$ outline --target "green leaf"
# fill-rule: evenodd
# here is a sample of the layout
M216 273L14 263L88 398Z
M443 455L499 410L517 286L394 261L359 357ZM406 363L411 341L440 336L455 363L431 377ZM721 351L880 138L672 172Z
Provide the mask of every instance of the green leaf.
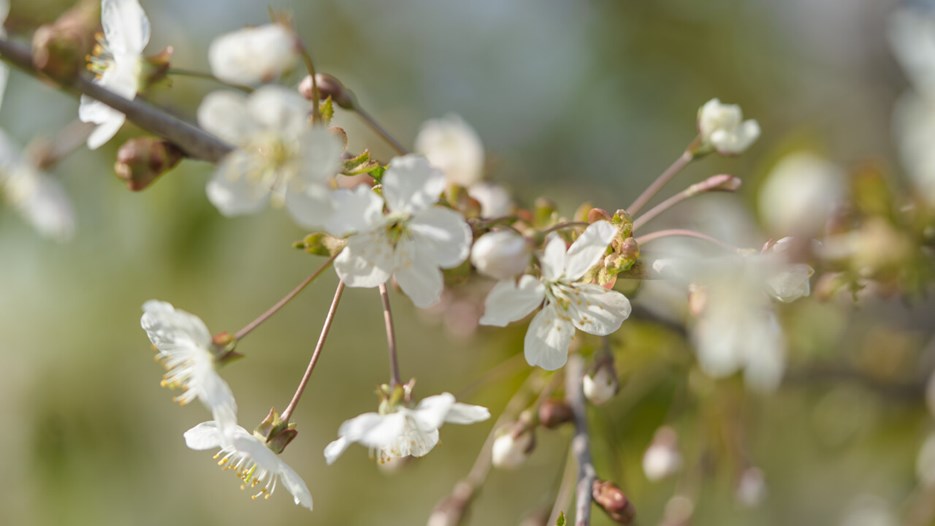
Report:
M381 181L383 175L387 168L381 165L379 165L372 170L368 172L377 182Z
M558 517L556 522L556 526L566 526L566 520L563 510Z
M334 114L333 102L330 94L325 100L320 103L319 108L319 112L321 117L325 124L330 124Z

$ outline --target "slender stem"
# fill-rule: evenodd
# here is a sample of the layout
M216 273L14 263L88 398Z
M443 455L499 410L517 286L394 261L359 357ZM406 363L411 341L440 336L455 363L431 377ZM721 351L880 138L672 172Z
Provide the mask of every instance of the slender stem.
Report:
M211 162L218 162L231 151L233 147L198 127L175 117L164 110L138 99L129 100L97 84L86 75L79 75L68 85L47 77L34 67L30 48L23 44L0 38L0 57L32 76L52 82L71 91L87 95L125 114L128 119L149 132L161 136L174 143L190 157Z
M576 478L575 475L575 456L569 453L560 484L548 521L548 525L556 524L559 514L565 510L570 499Z
M389 298L388 291L385 284L379 285L379 291L383 307L385 325L388 343L388 350L391 372L391 387L402 385L398 362L398 357L395 332Z
M228 82L220 79L210 73L182 68L176 68L174 67L167 70L166 74L170 76L179 76L207 80L225 86L246 92L252 92L253 88L249 86Z
M310 53L302 40L296 35L295 39L296 44L312 82L312 98L313 112L312 119L314 123L321 118L319 107L320 101L320 94L316 75L316 71L313 60Z
M632 229L634 232L639 228L662 213L678 204L696 194L687 189L670 197L653 207L633 221Z
M713 237L697 231L685 229L666 229L643 235L636 238L638 244L643 245L651 241L667 237L689 237L704 240L719 246L729 251L737 251L739 248Z
M42 137L37 137L26 146L25 150L38 168L45 170L50 170L66 157L85 144L88 137L95 127L91 124L82 122L76 118L58 131L52 138Z
M331 304L327 314L318 340L306 370L290 402L281 415L282 420L288 422L295 408L302 396L312 373L316 365L330 330L336 311L338 305L342 296L345 286L344 281L339 281Z
M692 161L694 157L690 149L686 149L675 161L672 165L668 168L649 185L627 209L628 214L634 215L646 205L663 187Z
M235 333L234 338L239 341L280 310L300 293L311 283L321 275L333 262L339 253L333 255L327 260L316 270L265 312Z
M398 141L366 111L357 104L355 103L354 110L362 120L400 155L404 155L410 152Z
M546 234L567 228L587 227L590 224L587 222L564 222L552 226L542 231L542 234Z
M592 503L592 487L596 477L596 472L591 459L586 413L586 405L583 390L584 360L579 354L574 354L569 357L566 367L566 399L574 414L575 432L570 447L578 462L578 471L576 491L576 501L575 526L589 526Z

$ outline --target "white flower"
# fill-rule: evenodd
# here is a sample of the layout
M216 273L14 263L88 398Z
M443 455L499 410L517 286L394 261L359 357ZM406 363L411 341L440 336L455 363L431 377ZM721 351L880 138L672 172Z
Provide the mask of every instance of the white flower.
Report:
M790 233L806 236L811 236L821 233L828 219L845 198L845 176L842 170L825 159L814 154L799 152L784 157L773 169L760 189L759 198L761 216L771 232Z
M293 495L295 504L303 506L311 510L313 506L312 496L302 478L262 441L237 424L231 431L222 433L215 421L201 423L185 432L184 437L188 447L195 450L220 449L214 458L219 459L218 464L225 470L232 470L242 480L241 489L258 490L251 498L262 497L267 500L273 493L280 479L289 492Z
M888 36L895 56L909 77L915 89L929 96L935 96L935 17L927 9L903 8L897 10L891 17L889 21Z
M614 397L619 389L619 382L610 365L600 366L594 374L588 374L583 377L583 391L586 398L592 403L596 405L602 405Z
M479 202L481 206L481 215L486 218L500 217L510 215L513 211L515 207L510 194L503 186L487 182L479 182L469 187L467 191L469 196Z
M525 463L530 454L534 444L534 433L530 430L524 430L516 436L513 431L513 425L508 430L500 435L494 440L491 450L492 459L491 461L493 466L501 469L515 469Z
M296 64L298 56L294 34L281 24L273 23L257 27L245 28L225 34L215 39L209 47L208 58L212 73L218 78L229 83L251 85L273 81Z
M340 170L343 147L339 140L324 128L308 126L308 103L298 94L284 87L271 85L262 87L249 96L234 92L222 91L209 94L198 109L198 119L201 126L238 148L223 159L207 188L209 200L224 214L229 216L253 213L263 208L271 198L275 204L284 204L296 222L307 228L321 228L333 210L327 182Z
M500 230L482 235L475 241L471 251L471 261L480 273L501 280L510 279L522 273L529 263L532 253L529 242L522 236L511 230Z
M789 237L785 237L773 243L766 253L760 256L753 256L761 259L765 272L766 279L765 283L767 293L774 299L785 304L810 295L810 279L815 270L809 265L800 263L789 263L786 259L789 250L794 240Z
M161 385L165 387L184 390L175 400L183 405L197 398L211 410L214 419L227 431L236 425L236 403L228 384L217 374L215 354L211 351L212 337L202 320L187 312L176 309L169 303L153 300L149 300L143 306L144 313L141 319L141 325L157 351L157 357L167 370Z
M603 336L615 332L631 312L630 302L623 294L581 281L587 271L603 257L606 248L616 234L616 230L608 221L599 221L590 225L567 250L563 240L554 235L548 243L541 258L542 276L523 275L518 281L510 280L501 281L492 289L485 302L485 313L479 322L484 325L503 326L526 317L544 302L543 308L533 319L527 331L524 344L525 357L530 364L552 371L565 365L569 344L576 328L590 334Z
M75 219L73 210L69 199L60 183L54 178L43 172L25 156L7 135L0 131L0 193L5 201L15 208L40 234L59 241L71 240L75 230Z
M682 456L678 449L678 436L673 428L665 426L658 429L652 442L645 452L642 460L643 472L650 481L661 480L678 472L682 465Z
M94 82L126 99L134 99L140 87L140 78L143 51L150 39L150 29L149 20L137 0L102 0L102 17L103 37L89 66L97 75ZM90 122L98 125L88 138L87 142L88 148L95 149L107 142L116 134L125 121L125 115L101 102L85 95L81 97L79 108L79 119L83 122Z
M328 225L328 231L337 236L351 234L344 249L334 262L336 273L349 287L375 287L384 283L392 276L417 307L425 308L439 302L443 288L443 276L440 268L452 268L462 263L469 256L471 230L461 215L452 210L434 205L444 186L443 175L422 157L409 155L393 159L382 179L383 199L365 186L335 192L335 213ZM383 214L384 203L389 213Z
M415 151L425 156L433 165L442 170L447 181L465 187L470 187L480 181L483 175L484 153L483 145L475 130L457 115L449 114L443 118L428 120L422 126L415 140Z
M765 478L763 472L759 468L753 467L747 467L741 474L735 490L735 497L740 504L749 508L753 508L759 506L765 499L768 493Z
M916 474L922 484L929 488L935 487L935 434L930 434L925 441L919 451L916 461Z
M723 104L716 98L709 101L700 108L698 116L698 126L703 144L712 147L719 153L727 155L743 153L760 135L760 129L758 123L754 120L744 121L742 112L739 106Z
M935 207L935 150L930 146L935 139L935 93L925 96L910 92L905 94L897 101L893 116L893 128L900 156L913 185L921 198L930 206Z
M383 462L396 458L411 456L416 457L424 456L435 447L439 439L439 429L444 423L467 424L483 421L489 418L489 411L484 407L456 402L454 396L448 393L427 397L412 409L401 406L391 407L383 414L373 412L360 415L343 423L338 430L339 438L328 445L323 452L328 464L332 464L347 448L351 443L357 442L375 451L378 461Z

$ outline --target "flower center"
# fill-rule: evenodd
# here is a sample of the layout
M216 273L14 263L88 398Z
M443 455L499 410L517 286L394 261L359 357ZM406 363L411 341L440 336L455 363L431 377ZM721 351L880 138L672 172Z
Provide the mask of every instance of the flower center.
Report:
M91 54L86 57L87 63L87 69L91 72L99 79L104 73L108 69L114 64L114 59L113 54L107 45L106 41L102 33L97 33L95 36L96 43Z
M249 454L230 448L222 448L214 457L224 471L233 471L242 482L241 490L251 489L251 491L258 488L257 492L250 497L255 500L261 496L267 500L274 492L278 481L278 476L258 464Z

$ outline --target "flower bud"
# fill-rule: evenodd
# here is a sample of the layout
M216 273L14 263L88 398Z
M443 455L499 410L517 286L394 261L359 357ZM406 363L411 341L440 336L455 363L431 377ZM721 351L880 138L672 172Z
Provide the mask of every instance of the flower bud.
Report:
M586 218L588 223L594 223L598 221L604 220L611 221L612 217L610 213L604 209L598 208L593 208L589 210Z
M565 423L571 422L574 417L571 407L564 401L553 399L547 399L539 407L538 415L540 425L548 429L554 429Z
M774 233L792 233L806 237L811 237L821 232L832 216L846 199L846 175L842 169L823 158L810 153L795 153L783 158L768 175L759 192L759 206L760 214L767 228Z
M290 29L281 24L273 23L260 26L245 28L222 35L214 40L208 49L208 59L213 75L227 83L253 85L269 82L276 79L283 73L293 67L298 57L295 36Z
M491 450L493 466L502 469L514 469L523 464L532 452L535 446L535 435L528 423L521 420L512 425L495 439Z
M53 23L40 26L34 33L32 43L33 63L36 68L52 78L62 82L69 82L77 76L84 67L85 57L89 55L94 46L94 33L99 21L99 3L92 0L85 0L64 13Z
M471 262L480 273L496 279L503 280L512 278L522 273L528 265L532 252L530 244L522 236L511 230L501 230L483 234L475 242L471 251Z
M635 509L631 502L617 485L609 481L603 481L598 479L593 482L592 489L592 497L596 504L602 508L612 520L619 524L629 525L634 523L635 515Z
M514 209L514 204L511 195L503 186L487 182L482 182L471 185L468 189L468 194L480 204L482 216L488 218L510 215Z
M656 431L653 441L644 454L642 463L645 475L651 481L657 481L667 477L679 471L682 464L682 458L678 448L678 437L674 429L668 426L663 426Z
M175 167L181 160L183 156L182 151L172 143L164 139L153 137L142 137L132 139L123 144L118 152L115 170L117 177L125 182L130 191L140 191L151 185L159 176Z
M695 195L707 192L735 192L741 187L742 181L738 178L730 175L722 174L718 174L710 177L698 183L692 185L688 188L686 193L690 195Z
M346 242L342 239L320 232L315 232L307 235L303 240L293 243L293 247L304 250L310 254L322 256L333 256L345 246Z
M333 103L344 109L353 110L356 105L356 98L353 92L346 87L341 81L332 75L325 73L316 73L315 77L320 99L324 100L331 96ZM314 88L311 75L306 75L300 83L298 89L301 94L308 100L314 99Z
M753 467L747 467L741 474L735 490L735 499L742 505L749 508L757 507L765 498L767 493L767 489L763 472L759 468Z
M271 408L267 416L261 422L254 431L254 434L266 441L266 446L276 454L280 454L286 447L298 434L294 424L289 423L288 421L282 420L275 408Z
M614 397L619 390L620 385L612 362L603 361L599 364L594 372L586 375L583 379L583 389L585 397L594 405L602 405Z
M734 155L739 154L746 150L760 136L760 129L758 123L754 120L744 121L741 109L738 105L723 104L716 98L709 101L698 110L698 125L701 141L701 148L708 151L712 149L723 155Z

